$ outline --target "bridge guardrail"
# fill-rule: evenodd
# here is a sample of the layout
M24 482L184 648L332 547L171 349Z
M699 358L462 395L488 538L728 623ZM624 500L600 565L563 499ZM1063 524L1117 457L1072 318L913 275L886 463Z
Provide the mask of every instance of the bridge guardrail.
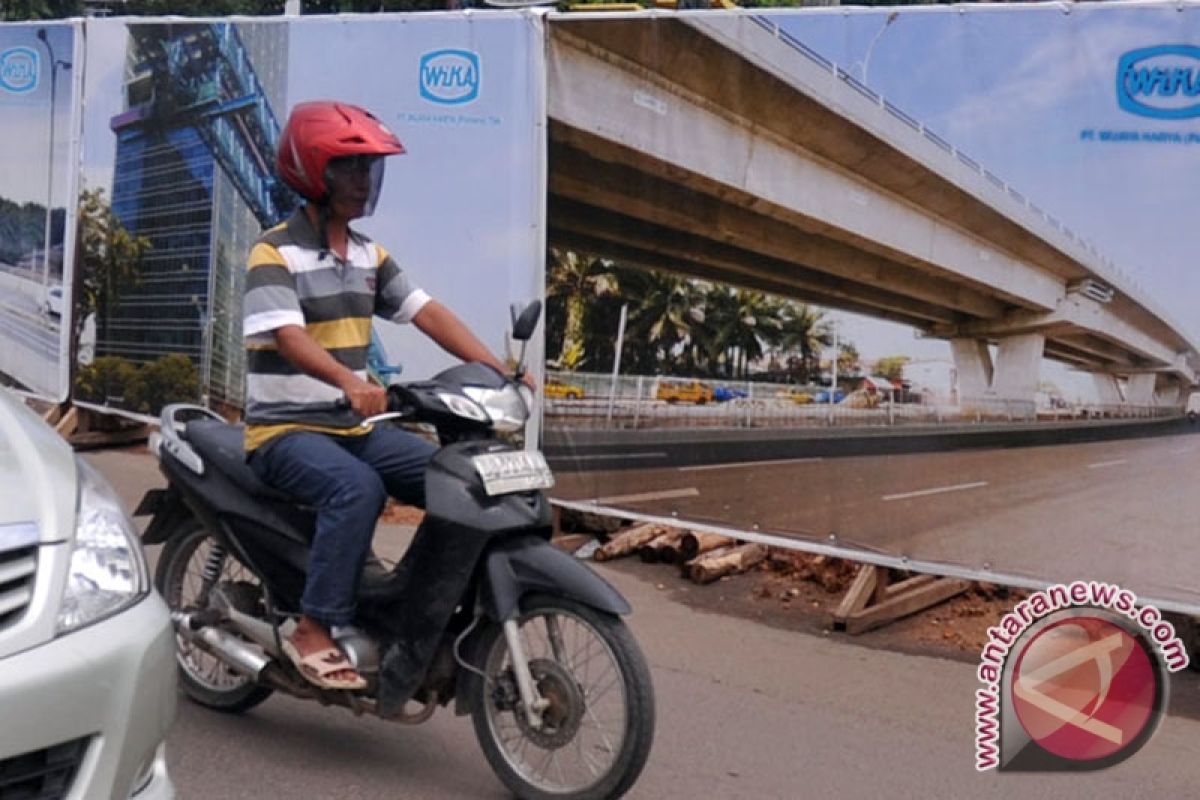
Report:
M752 14L750 18L757 25L819 67L829 72L855 91L956 159L970 170L986 179L1020 205L1061 233L1084 250L1122 284L1131 287L1144 295L1144 290L1139 281L1099 250L1092 242L1081 237L990 170L927 127L920 121L893 104L836 63L823 56L775 23L759 14Z

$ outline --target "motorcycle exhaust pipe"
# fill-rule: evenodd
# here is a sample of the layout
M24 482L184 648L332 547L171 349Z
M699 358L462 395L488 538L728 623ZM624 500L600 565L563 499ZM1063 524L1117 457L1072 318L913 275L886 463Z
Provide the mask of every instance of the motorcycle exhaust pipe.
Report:
M278 646L274 628L268 623L250 615L241 612L229 605L222 609L233 628L261 647L264 652L275 658L279 658L283 655L278 651Z
M173 611L172 616L176 631L187 640L217 657L244 676L257 680L265 668L272 663L271 659L240 639L218 628L208 625L196 626L191 615Z

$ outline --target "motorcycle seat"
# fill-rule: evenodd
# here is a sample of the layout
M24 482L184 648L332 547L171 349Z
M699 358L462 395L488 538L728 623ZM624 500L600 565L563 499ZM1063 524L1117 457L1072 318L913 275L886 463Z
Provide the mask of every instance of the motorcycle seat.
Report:
M186 438L209 466L219 471L235 483L257 497L280 502L297 503L296 499L284 492L274 489L262 481L246 462L246 455L244 447L244 426L231 424L209 419L202 419L189 422L186 431Z

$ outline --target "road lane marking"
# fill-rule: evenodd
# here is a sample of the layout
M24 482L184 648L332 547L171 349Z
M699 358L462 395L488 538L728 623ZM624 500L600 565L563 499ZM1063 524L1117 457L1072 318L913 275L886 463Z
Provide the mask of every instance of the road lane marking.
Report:
M592 460L633 459L665 458L668 454L665 452L637 452L633 453L600 454L580 455L556 455L546 457L550 460L579 461Z
M601 497L594 500L595 504L614 504L643 502L655 500L674 499L699 496L700 492L694 486L688 488L617 496Z
M747 462L740 462L693 466L680 467L678 471L699 471L719 469L747 467L770 465L805 463L822 461L822 457L810 457L806 458L769 460Z
M1095 469L1124 464L1127 463L1127 459L1119 459L1107 461L1097 462L1086 465L1088 469Z
M989 485L987 481L974 482L950 486L938 487L929 489L897 494L885 495L880 498L885 501L891 501L958 491L967 490L981 487Z
M1170 455L1177 455L1188 454L1194 451L1192 448L1178 448L1170 451L1169 452Z

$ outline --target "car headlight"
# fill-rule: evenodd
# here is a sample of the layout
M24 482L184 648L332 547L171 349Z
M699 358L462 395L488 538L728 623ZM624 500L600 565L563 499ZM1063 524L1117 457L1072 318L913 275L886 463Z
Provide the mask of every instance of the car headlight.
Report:
M491 419L494 429L500 432L512 432L522 428L529 415L529 405L515 384L509 383L500 389L480 387L464 387L463 392L483 408Z
M76 461L79 486L76 528L67 581L57 621L57 631L61 634L103 619L131 605L148 593L150 584L146 562L134 527L108 482L91 466L78 457Z

